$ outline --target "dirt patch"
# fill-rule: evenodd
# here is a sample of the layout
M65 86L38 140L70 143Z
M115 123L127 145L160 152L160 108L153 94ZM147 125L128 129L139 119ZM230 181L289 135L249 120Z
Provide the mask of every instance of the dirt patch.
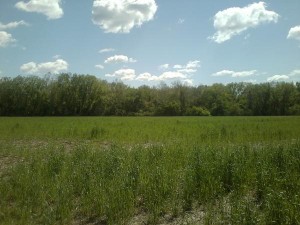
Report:
M204 218L205 212L201 209L195 209L193 210L185 213L181 216L177 217L174 217L171 215L166 214L166 215L159 219L157 225L191 225L189 224L197 225L204 224ZM148 223L149 216L145 213L141 213L133 217L127 224L130 225L147 225Z
M0 154L0 177L4 177L8 172L12 170L12 168L23 161L23 158L15 156L1 156Z

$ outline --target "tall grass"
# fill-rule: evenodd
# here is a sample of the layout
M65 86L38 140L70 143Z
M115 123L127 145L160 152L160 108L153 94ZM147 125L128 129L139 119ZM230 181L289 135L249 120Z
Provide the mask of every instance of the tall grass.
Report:
M300 121L299 117L211 117L207 118L199 117L131 117L124 118L118 117L42 117L26 118L22 117L16 118L4 117L0 117L0 136L1 140L63 140L88 140L107 141L115 143L134 145L132 144L150 143L172 144L175 142L178 144L196 145L205 143L210 144L223 143L227 143L231 142L236 144L254 142L278 141L295 139L299 138L300 128Z
M296 134L290 138L284 133L280 134L282 138L278 138L278 130L289 130L285 128L276 128L274 120L266 118L267 122L263 129L273 127L263 140L252 141L252 137L244 134L255 132L247 128L243 134L236 132L236 126L246 127L240 124L233 125L235 121L231 117L231 123L217 119L215 124L210 118L207 124L200 125L219 127L211 129L215 135L215 141L205 139L203 131L199 130L200 138L192 141L189 136L199 137L193 133L196 126L187 119L180 120L165 118L173 124L160 124L161 131L156 134L171 138L164 142L160 137L153 138L154 134L146 131L137 125L132 129L130 119L124 118L124 124L129 123L126 128L128 138L133 144L121 138L118 142L113 136L108 147L101 142L109 142L108 135L114 128L103 126L103 130L93 124L88 128L81 139L70 146L56 140L56 135L45 144L37 145L31 143L40 139L39 134L29 140L18 142L11 137L3 137L0 149L0 158L1 164L14 159L17 163L8 162L9 167L1 168L0 179L0 224L130 224L131 219L140 215L146 215L146 220L139 223L157 224L165 220L170 223L190 211L199 210L204 211L199 219L201 224L300 224L300 208L300 141ZM141 140L131 138L132 133L136 134L139 129ZM261 126L259 121L248 126L254 129L256 125ZM288 118L276 118L279 124ZM19 129L24 126L24 121L19 121ZM122 119L116 118L116 127ZM174 134L168 134L174 128ZM293 118L297 124L299 119ZM211 135L208 130L207 139ZM45 133L46 138L52 137ZM178 129L175 124L184 129ZM20 132L17 137L23 137ZM242 121L241 117L236 121ZM181 139L175 139L184 135ZM92 137L96 131L97 135ZM222 121L223 125L218 124Z

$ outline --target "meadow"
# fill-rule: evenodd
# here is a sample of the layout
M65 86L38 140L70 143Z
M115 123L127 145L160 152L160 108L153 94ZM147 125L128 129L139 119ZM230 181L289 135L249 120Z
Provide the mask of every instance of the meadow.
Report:
M171 224L300 224L300 117L0 117L0 224Z

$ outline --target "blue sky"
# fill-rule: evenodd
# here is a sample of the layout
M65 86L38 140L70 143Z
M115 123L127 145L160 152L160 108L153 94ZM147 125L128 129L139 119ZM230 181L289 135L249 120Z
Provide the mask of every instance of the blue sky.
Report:
M191 85L237 82L250 82L257 83L271 81L300 81L300 0L283 1L273 0L263 2L242 0L205 1L193 0L84 0L0 0L0 76L35 75L42 76L47 73L58 74L64 72L90 74L109 81L120 80L132 86L147 85L151 86L164 82L168 84L177 81Z

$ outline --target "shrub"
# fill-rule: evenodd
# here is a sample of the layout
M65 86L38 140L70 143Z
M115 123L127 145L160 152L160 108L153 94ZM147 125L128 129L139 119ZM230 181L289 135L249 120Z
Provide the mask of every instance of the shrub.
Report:
M195 106L191 106L193 107L188 108L185 114L187 116L209 116L211 115L209 111L205 108Z

